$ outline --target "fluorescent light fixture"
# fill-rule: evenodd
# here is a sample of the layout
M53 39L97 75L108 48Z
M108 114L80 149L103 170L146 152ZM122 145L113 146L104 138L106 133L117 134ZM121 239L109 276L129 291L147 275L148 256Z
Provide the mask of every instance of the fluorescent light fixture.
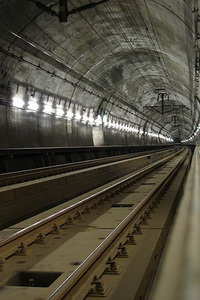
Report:
M58 117L62 117L64 115L64 111L62 107L58 106L56 109L56 116Z
M102 123L102 119L100 115L99 114L95 120L95 125L100 126Z
M71 120L72 119L74 115L72 111L68 110L66 114L67 119Z
M128 125L126 123L125 127L125 131L128 131Z
M112 121L108 121L108 128L111 128L113 125Z
M148 136L158 138L158 133L154 132L148 132L147 134Z
M120 126L120 122L119 124L117 121L115 125L117 130L119 130Z
M103 119L104 126L108 126L108 117L109 116L105 115L104 114Z
M81 121L81 114L77 111L75 115L75 119L79 121L80 119Z
M89 122L88 121L88 117L87 114L84 114L82 118L82 122L85 123Z
M13 106L17 107L18 108L23 108L24 104L25 104L23 100L20 96L16 95L13 97Z
M94 123L94 119L93 116L90 116L88 119L88 123L91 125L95 124Z
M43 112L49 114L53 113L53 109L51 104L45 104L43 110Z
M28 105L27 109L31 110L36 111L38 110L39 106L37 103L37 102L30 100L28 104Z
M172 142L173 140L168 136L162 135L164 134L160 134L159 133L158 138L164 140L162 141ZM157 136L156 135L156 137L157 137Z

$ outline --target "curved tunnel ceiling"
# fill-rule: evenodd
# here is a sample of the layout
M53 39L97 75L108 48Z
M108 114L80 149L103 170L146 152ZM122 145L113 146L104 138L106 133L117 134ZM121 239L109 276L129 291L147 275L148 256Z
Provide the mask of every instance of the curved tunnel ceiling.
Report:
M58 18L36 7L35 1L15 0L0 0L0 66L2 86L9 82L13 87L18 84L67 100L69 106L71 102L93 109L97 113L111 115L139 124L145 131L154 128L158 131L183 140L189 138L198 127L200 106L199 101L199 67L200 62L198 34L199 21L198 12L198 1L184 0L180 1L168 0L110 0L93 8L68 16L68 21L60 23ZM69 10L73 9L97 0L77 0L68 2ZM39 2L59 13L59 1L40 0Z

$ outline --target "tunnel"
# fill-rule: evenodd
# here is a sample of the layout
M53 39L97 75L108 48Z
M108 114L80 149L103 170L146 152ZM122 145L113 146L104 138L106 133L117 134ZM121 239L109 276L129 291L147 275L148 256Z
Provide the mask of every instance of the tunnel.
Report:
M199 200L200 188L200 80L200 0L0 0L0 300L90 300L103 298L109 300L200 300L199 286L200 210Z
M0 131L2 148L19 147L47 147L133 145L163 144L176 142L193 143L198 140L199 124L199 28L198 1L148 1L119 1L115 0L101 1L37 1L1 0L0 5Z

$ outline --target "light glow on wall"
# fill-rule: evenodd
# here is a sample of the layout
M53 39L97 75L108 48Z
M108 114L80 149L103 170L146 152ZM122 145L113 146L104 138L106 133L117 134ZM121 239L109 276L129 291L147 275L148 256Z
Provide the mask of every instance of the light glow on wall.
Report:
M52 105L53 104L48 103L50 104L45 104L43 110L44 113L51 114L54 112Z
M200 125L199 123L195 131L194 131L187 139L180 141L184 143L187 142L191 142L192 141L199 136L200 132Z
M93 116L90 116L88 119L88 123L91 125L95 124L94 123L94 119Z
M98 115L95 120L94 123L94 125L98 126L102 125L102 119L100 115Z
M78 110L75 114L75 118L74 116L75 120L80 121L82 117L79 111Z
M104 115L102 120L105 127L108 126L108 116L106 114Z
M36 111L39 109L39 106L36 101L34 101L30 100L28 104L28 105L27 109L31 110Z
M66 118L69 120L71 120L74 116L73 112L70 110L68 110L66 114Z
M17 107L18 108L24 108L22 107L26 104L25 103L22 98L21 96L17 95L15 95L12 100L13 100L13 106Z
M82 122L85 123L87 123L88 122L88 118L87 113L85 113L82 118Z
M62 117L64 115L64 111L62 107L63 106L57 106L56 109L56 117Z

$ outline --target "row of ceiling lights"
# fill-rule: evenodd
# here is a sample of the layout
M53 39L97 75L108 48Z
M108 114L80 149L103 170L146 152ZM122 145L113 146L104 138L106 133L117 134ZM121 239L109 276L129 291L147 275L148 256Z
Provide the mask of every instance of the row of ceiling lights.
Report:
M149 137L160 139L167 142L172 142L173 140L168 136L163 135L156 132L148 131L150 132L144 132L143 129L139 129L139 126L132 123L128 123L124 121L123 122L117 118L112 116L108 117L107 115L94 117L95 111L87 109L84 111L80 110L80 108L72 110L70 108L65 111L64 106L58 105L54 108L51 102L46 102L43 107L42 112L46 114L54 114L58 118L65 118L69 120L73 119L81 122L85 124L87 123L94 126L98 126L102 125L105 127L119 131L124 131L130 133L136 134L145 135ZM13 98L12 101L13 106L20 108L25 108L31 111L36 112L41 108L34 97L31 97L26 105L21 95L16 94Z
M184 140L182 140L183 143L187 142L191 142L192 141L198 137L200 133L200 125L199 123L196 129L190 137Z

